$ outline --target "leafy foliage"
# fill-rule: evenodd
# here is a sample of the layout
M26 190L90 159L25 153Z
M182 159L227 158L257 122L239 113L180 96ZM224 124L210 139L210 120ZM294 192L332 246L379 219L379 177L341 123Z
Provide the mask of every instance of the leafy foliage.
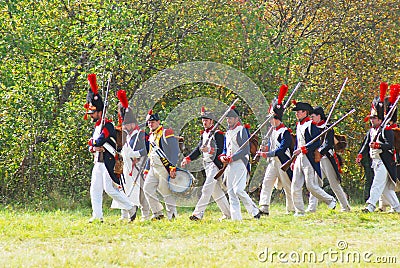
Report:
M1 128L0 133L0 190L3 203L36 201L61 197L78 201L87 195L90 175L91 159L86 150L86 141L91 131L91 125L82 119L84 111L82 107L88 87L86 77L88 73L97 73L101 81L105 81L109 71L113 74L111 87L114 94L119 89L126 90L129 98L151 77L159 71L179 63L202 60L223 63L244 73L260 87L267 100L272 100L282 82L293 86L300 80L306 84L294 98L310 100L313 105L321 105L328 110L346 76L350 80L334 114L337 118L354 105L358 111L357 115L338 127L337 131L348 136L349 148L344 157L346 164L344 186L356 194L360 187L360 169L352 163L365 130L361 119L369 113L370 99L376 95L380 80L395 84L399 79L399 19L399 7L397 1L306 1L183 1L142 0L136 1L45 1L7 0L0 3L0 32L2 36L0 43L0 107ZM213 85L192 84L182 86L167 94L156 106L166 114L186 99L204 96L209 96L226 103L237 97L228 89ZM191 121L185 133L188 148L194 146L199 122ZM255 125L252 110L245 108L244 120ZM109 112L113 117L117 99L113 98ZM294 126L294 117L288 114L288 124Z

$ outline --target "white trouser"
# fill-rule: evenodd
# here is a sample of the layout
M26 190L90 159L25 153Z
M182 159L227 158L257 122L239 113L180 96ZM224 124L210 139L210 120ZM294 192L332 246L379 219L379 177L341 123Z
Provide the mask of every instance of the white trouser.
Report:
M168 187L168 178L169 174L164 166L160 165L152 165L150 169L145 180L143 189L147 200L151 210L154 216L158 216L163 215L163 207L159 200L157 196L157 190L162 196L165 202L166 206L167 215L168 219L172 219L173 216L177 217L176 201L169 188Z
M219 181L214 179L214 175L219 171L218 167L212 162L210 162L205 164L206 179L202 189L202 193L200 198L192 214L201 219L203 216L206 208L209 203L211 195L215 201L222 212L227 218L230 218L230 210L228 201L223 190L222 189Z
M339 180L338 180L336 172L329 159L325 156L323 156L320 163L322 176L324 178L325 176L328 180L331 188L334 193L339 201L341 208L342 211L350 211L350 207L348 202L347 197L343 189L340 184ZM318 199L310 193L309 201L308 210L312 212L315 212L318 204Z
M375 208L376 204L379 200L379 199L382 194L384 198L390 205L395 211L400 211L400 206L399 201L394 190L395 185L389 178L388 172L381 159L372 159L372 167L374 171L374 178L371 186L370 195L369 199L365 203L370 204Z
M144 194L143 189L144 182L143 175L140 175L137 167L141 167L145 159L144 157L139 160L136 164L136 168L134 166L132 170L132 166L128 168L128 167L124 166L124 193L121 188L121 190L135 206L140 207L142 214L142 218L146 219L150 219L150 208ZM121 209L121 218L129 218L129 214L127 210L123 209L119 203L114 200L111 205L111 208ZM129 161L130 165L132 163Z
M226 184L228 189L228 193L230 205L231 219L234 220L241 220L242 218L241 213L240 200L242 201L248 213L254 216L258 214L259 210L256 205L252 200L245 190L247 177L248 173L245 165L242 160L238 160L228 164L224 175L226 179Z
M331 203L335 198L328 194L319 186L319 178L311 164L305 154L299 154L295 162L294 166L292 183L291 188L293 202L295 207L295 212L303 214L304 212L304 204L302 192L302 188L305 182L307 188L309 192L320 200L327 204Z
M102 218L103 216L102 208L103 194L103 189L112 199L117 201L123 209L129 210L133 208L133 203L122 193L115 187L114 188L113 182L108 172L104 163L100 162L95 162L92 172L90 191L91 201L93 213L93 217L98 218Z
M291 190L291 181L287 173L280 168L281 163L278 157L273 157L267 167L263 181L260 197L259 206L269 206L271 201L271 197L274 185L276 180L279 180L279 182L282 186L285 192L286 200L286 212L294 211L294 207L292 199Z

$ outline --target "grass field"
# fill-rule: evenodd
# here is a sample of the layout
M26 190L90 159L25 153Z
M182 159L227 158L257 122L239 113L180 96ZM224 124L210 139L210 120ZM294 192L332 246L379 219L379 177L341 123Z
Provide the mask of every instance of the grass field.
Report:
M271 216L256 220L252 219L247 213L243 212L244 220L240 222L227 221L219 222L220 213L215 205L210 206L202 222L189 222L190 208L179 209L179 218L172 221L146 222L120 223L119 218L119 211L105 209L105 222L88 224L90 210L36 212L4 208L0 209L0 228L1 232L0 251L0 267L255 267L280 266L285 263L303 267L318 266L347 266L356 267L375 266L379 263L389 263L390 268L400 263L400 214L383 213L360 214L361 206L353 206L353 213L342 213L338 211L329 211L325 205L320 205L317 213L298 218L284 214L284 205L274 204L271 209Z

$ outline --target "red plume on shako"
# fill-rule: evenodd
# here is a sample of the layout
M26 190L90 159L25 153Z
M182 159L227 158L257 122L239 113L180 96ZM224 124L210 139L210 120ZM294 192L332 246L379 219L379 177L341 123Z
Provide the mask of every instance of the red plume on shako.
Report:
M84 118L85 120L87 119L87 115L90 114L94 113L96 111L102 111L104 107L104 104L102 99L98 92L98 87L97 83L96 74L89 74L88 76L88 80L90 85L90 89L88 91L86 99L86 103L84 106L85 110L86 108L86 113Z
M386 82L382 82L380 85L380 100L383 104L385 96L388 88L388 84Z
M119 90L117 93L117 97L119 100L123 108L124 107L126 109L128 108L129 104L126 94L126 91L124 90Z

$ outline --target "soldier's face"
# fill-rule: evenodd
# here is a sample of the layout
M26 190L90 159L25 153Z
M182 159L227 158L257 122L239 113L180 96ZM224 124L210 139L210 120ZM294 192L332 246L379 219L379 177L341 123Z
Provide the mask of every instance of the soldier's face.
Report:
M239 121L239 117L227 117L226 120L227 118L227 123L230 128L235 126L238 122Z
M202 123L204 128L207 129L211 127L213 122L213 120L205 118L202 118Z
M90 116L92 120L92 122L95 122L99 120L100 118L101 120L101 112L99 111L95 111L94 113L90 114Z
M370 117L370 119L372 126L376 128L377 127L379 127L382 122L383 121L377 118L379 117L374 116L372 117Z
M273 118L271 120L271 125L274 127L276 127L280 125L281 121L279 119Z
M153 131L157 129L160 125L160 121L147 121L148 127L151 128L149 129Z
M136 124L135 123L132 123L128 124L122 125L122 129L127 131L130 132L136 127Z
M301 110L297 110L299 111L295 111L295 115L298 120L304 119L307 115L307 111Z
M321 121L321 116L320 115L312 114L310 115L312 116L310 116L313 121L313 122L318 123Z

